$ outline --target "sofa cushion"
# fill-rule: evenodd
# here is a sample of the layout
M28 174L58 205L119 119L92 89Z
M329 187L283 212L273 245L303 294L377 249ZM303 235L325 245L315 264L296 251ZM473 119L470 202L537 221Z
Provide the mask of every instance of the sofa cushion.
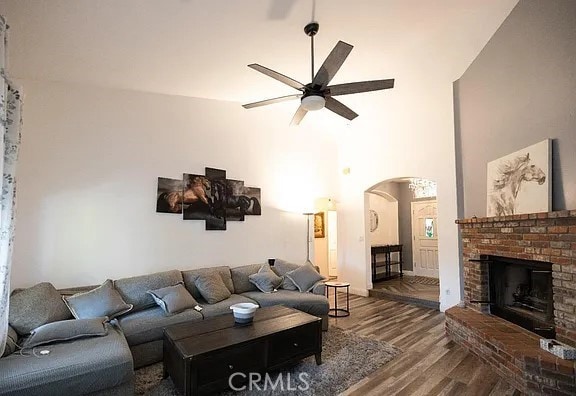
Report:
M313 265L308 263L294 270L290 271L285 274L285 277L289 278L298 288L299 292L307 292L311 290L315 285L318 281L326 279L322 275L317 272Z
M168 326L179 323L199 321L203 319L202 314L193 309L189 309L174 315L166 316L163 310L157 306L139 311L129 313L117 319L119 324L125 335L129 345L137 345L148 342L162 339L163 335L163 329Z
M38 358L24 354L15 353L0 360L0 393L13 396L20 395L75 395L96 393L131 382L134 378L132 357L125 338L119 329L107 323L108 334L102 337L86 338L68 342L47 345L41 348L51 352L46 355L42 355Z
M204 300L211 304L217 303L230 297L231 293L224 283L221 277L218 273L213 272L211 273L202 274L197 277L195 281L195 285Z
M114 281L114 286L120 293L125 302L134 306L134 310L140 310L157 305L152 297L147 291L174 285L182 281L182 275L180 271L176 270L172 270L134 277L120 279Z
M277 305L282 305L300 310L301 311L317 316L324 316L328 314L329 306L328 299L324 296L308 293L302 293L298 291L280 290L274 293L250 292L243 293L242 296L247 297L257 302L262 307Z
M4 350L2 357L8 356L9 355L13 353L16 349L18 342L18 336L15 330L9 325L8 326L7 337Z
M288 262L280 259L276 259L273 269L278 275L282 277L283 280L280 288L287 290L298 290L297 286L293 283L291 279L285 276L287 273L300 267L300 265Z
M115 317L129 312L133 307L131 304L127 304L122 298L118 291L114 288L112 280L106 280L102 285L92 290L82 293L78 293L71 296L64 296L62 297L68 307L76 319L80 319L97 318L106 316L111 319Z
M23 343L22 348L32 348L37 346L72 340L82 338L101 336L105 336L108 332L108 328L106 327L107 317L100 317L102 318L78 319L67 320L49 323L34 329L31 334Z
M171 315L184 311L184 310L193 308L198 305L197 301L194 298L185 288L183 282L179 282L178 284L154 290L148 291L149 294L151 294L158 306L162 308L166 314Z
M51 283L44 282L18 292L13 294L10 298L9 309L9 323L19 335L24 335L29 333L34 329L44 324L56 321L70 319L72 315L64 302L59 293Z
M233 283L229 267L225 266L216 267L204 268L182 271L182 275L184 282L185 287L195 299L201 299L201 294L197 289L195 285L196 280L199 275L204 274L216 272L220 274L224 283L230 292L231 293L235 292Z
M256 274L249 275L249 281L257 287L261 291L267 293L274 292L282 283L283 279L277 275L270 267L268 264L264 264Z
M230 268L231 275L234 286L235 293L240 294L246 292L259 290L249 281L249 276L258 272L262 265L263 264L252 264L238 267Z
M241 295L233 294L228 298L226 299L214 304L210 304L202 305L203 308L201 312L204 318L208 318L216 316L228 314L232 314L230 307L231 305L239 303L255 303L255 301L247 297Z

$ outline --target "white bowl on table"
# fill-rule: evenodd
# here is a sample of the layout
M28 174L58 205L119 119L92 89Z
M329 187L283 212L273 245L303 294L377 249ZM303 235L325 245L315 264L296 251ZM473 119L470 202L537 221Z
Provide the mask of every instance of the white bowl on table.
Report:
M238 303L229 307L233 312L234 318L236 323L243 324L247 324L252 322L256 310L260 307L256 304L252 303Z

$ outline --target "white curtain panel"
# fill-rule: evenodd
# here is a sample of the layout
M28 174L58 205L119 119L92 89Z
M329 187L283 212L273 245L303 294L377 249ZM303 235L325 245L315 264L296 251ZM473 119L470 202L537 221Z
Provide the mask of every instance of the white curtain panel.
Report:
M6 63L6 32L7 26L4 18L0 16L0 140L2 157L0 157L0 168L2 176L0 182L1 186L0 205L0 356L2 356L5 347L8 325L8 306L10 290L10 274L14 232L15 202L16 181L15 174L21 135L21 99L20 92L11 85L6 75L5 69Z

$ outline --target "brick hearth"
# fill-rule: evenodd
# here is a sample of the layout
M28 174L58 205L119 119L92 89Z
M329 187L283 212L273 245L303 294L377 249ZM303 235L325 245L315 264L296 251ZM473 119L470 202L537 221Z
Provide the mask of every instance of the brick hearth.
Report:
M463 219L455 221L460 226L463 251L464 275L464 296L466 308L452 308L446 312L447 331L454 340L468 348L485 361L495 367L496 371L525 393L534 394L576 394L575 372L576 363L561 360L539 348L538 336L498 317L489 315L489 305L470 301L489 301L488 264L470 261L484 255L500 256L552 263L554 311L557 339L576 347L576 210L545 213L527 214L499 217Z

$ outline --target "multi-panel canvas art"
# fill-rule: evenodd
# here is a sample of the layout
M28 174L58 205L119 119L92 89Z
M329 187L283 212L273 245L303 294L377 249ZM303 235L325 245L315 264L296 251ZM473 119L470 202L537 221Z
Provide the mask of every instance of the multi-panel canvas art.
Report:
M160 177L158 178L157 199L157 206L156 211L162 213L182 213L182 199L183 181L178 179L173 179Z
M184 173L182 180L158 177L157 206L157 212L166 213L181 213L184 220L205 220L206 230L226 230L226 221L244 221L246 215L261 215L261 200L259 188L243 186L245 181L226 179L226 170L210 168L205 168L205 175L191 174Z
M549 212L551 208L552 191L551 187L551 144L549 139L525 148L488 163L487 168L487 217L543 212Z

